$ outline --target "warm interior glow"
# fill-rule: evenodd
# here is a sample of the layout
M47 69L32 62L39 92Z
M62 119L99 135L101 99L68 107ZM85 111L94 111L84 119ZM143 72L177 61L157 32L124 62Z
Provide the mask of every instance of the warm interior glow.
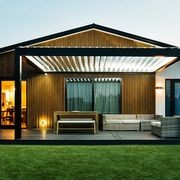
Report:
M15 85L14 81L2 81L1 90L1 99L2 97L1 104L2 110L6 110L8 108L14 108L15 102L14 98L15 94L14 95L15 91Z
M15 82L13 81L1 81L1 125L14 125L15 117ZM22 81L22 102L21 100L22 106L22 128L26 128L26 92L26 81Z

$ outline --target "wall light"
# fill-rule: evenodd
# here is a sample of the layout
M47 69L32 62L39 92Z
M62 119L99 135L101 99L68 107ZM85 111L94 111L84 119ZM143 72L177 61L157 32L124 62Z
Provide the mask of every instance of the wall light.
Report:
M163 89L163 87L161 86L156 86L155 89Z
M46 73L43 75L47 76L49 74Z
M41 120L40 123L40 128L47 128L47 121L45 120Z

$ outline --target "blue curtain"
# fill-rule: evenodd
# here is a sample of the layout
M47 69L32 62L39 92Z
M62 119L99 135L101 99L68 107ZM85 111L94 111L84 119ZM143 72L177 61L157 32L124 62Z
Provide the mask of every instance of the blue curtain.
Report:
M92 83L90 82L68 82L67 85L67 110L70 111L92 111Z
M94 110L99 112L101 113L105 113L109 114L111 113L116 114L114 113L119 113L121 108L120 105L120 84L121 86L120 82L95 82L94 87Z

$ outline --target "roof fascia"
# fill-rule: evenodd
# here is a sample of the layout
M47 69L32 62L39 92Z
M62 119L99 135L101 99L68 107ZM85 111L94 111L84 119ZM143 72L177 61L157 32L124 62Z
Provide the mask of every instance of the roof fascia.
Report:
M19 55L24 56L24 55L35 56L142 56L146 57L155 56L175 57L180 57L180 49L175 47L176 48L56 48L48 47L50 48L45 47L41 48L37 47L21 47L16 49L16 52L19 52Z

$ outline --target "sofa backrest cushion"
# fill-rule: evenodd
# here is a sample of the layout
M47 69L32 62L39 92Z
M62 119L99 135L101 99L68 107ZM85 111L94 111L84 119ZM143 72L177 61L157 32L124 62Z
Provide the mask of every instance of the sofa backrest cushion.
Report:
M148 120L155 119L155 115L153 114L137 114L137 119L144 120Z
M62 118L59 120L64 121L93 121L93 119L91 118Z
M123 120L127 119L131 120L132 119L136 119L136 114L104 114L103 116L103 120Z

